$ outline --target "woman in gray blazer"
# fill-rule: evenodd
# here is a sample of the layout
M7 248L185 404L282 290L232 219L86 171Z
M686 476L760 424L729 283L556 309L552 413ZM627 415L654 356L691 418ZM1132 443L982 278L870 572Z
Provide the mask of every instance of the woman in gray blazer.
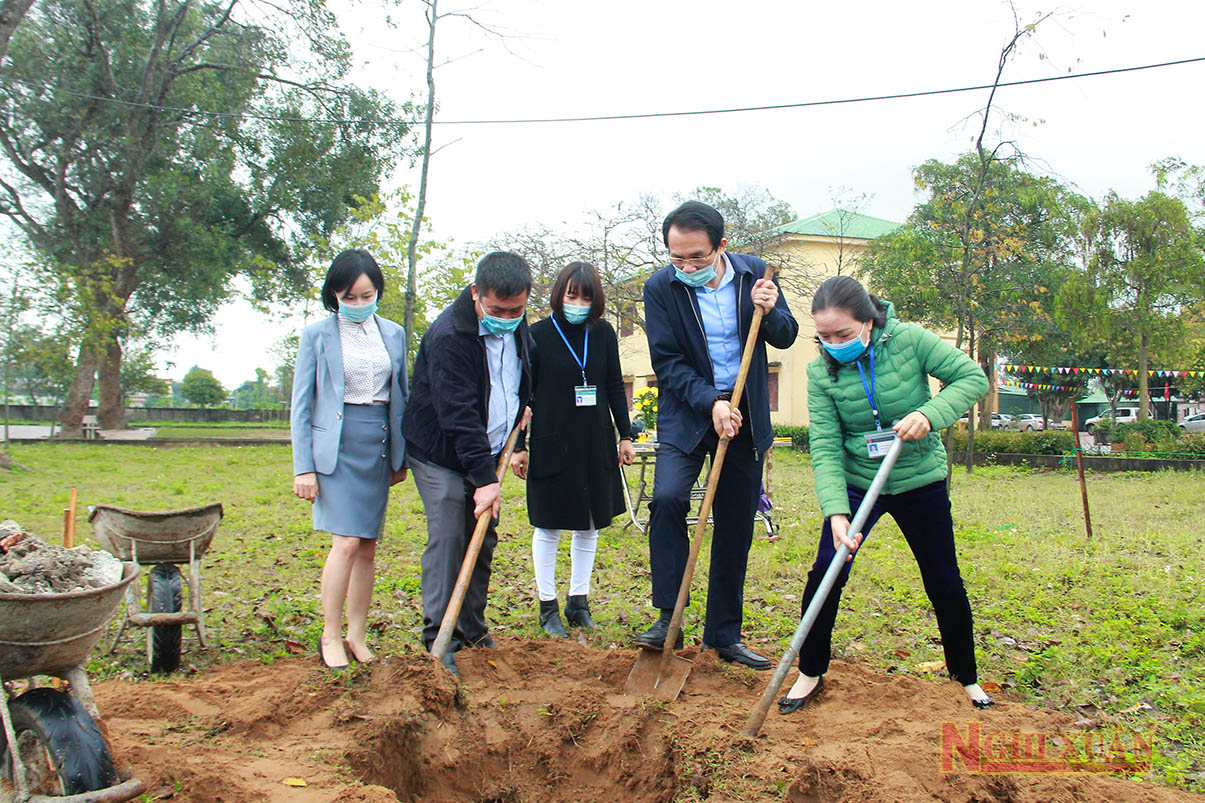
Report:
M313 528L331 533L332 544L321 577L321 601L324 624L318 655L320 662L332 669L346 668L349 649L353 659L365 663L373 658L366 642L366 622L372 596L376 539L382 534L389 487L405 479L405 444L400 425L408 391L403 328L374 313L385 288L381 270L368 252L357 248L340 253L332 263L321 291L323 306L334 314L302 330L293 385L291 419L295 495L313 503ZM344 604L348 611L346 645L341 634Z

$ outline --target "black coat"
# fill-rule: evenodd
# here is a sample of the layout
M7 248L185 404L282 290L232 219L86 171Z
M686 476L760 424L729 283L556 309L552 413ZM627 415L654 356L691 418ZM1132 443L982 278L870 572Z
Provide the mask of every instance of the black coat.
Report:
M452 305L445 309L428 328L422 339L410 383L411 393L403 416L402 427L408 454L423 462L431 462L466 475L468 482L475 488L497 482L496 467L487 433L490 387L485 347L478 330L479 323L470 291L467 286ZM525 320L514 333L520 359L519 416L527 403L531 380L529 328Z
M531 525L551 529L588 530L592 514L595 529L609 526L611 519L625 510L616 447L616 428L621 438L631 438L627 402L614 329L603 319L591 326L586 367L587 381L597 387L597 401L594 407L576 407L574 387L582 384L580 369L549 317L531 326L533 382L527 486L527 506ZM557 321L578 357L582 356L585 326L569 324L558 315Z

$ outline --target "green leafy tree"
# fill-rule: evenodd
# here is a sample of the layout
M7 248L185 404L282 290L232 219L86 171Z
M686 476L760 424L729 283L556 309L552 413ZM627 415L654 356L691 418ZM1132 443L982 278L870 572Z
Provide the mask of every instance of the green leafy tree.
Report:
M48 335L35 327L26 325L21 327L14 333L13 356L12 362L15 387L21 388L35 405L42 399L56 406L64 400L73 372L73 364L69 345L52 334Z
M0 63L4 59L11 36L32 4L33 0L0 0Z
M286 299L306 286L303 257L314 234L328 235L344 220L355 196L372 197L408 135L406 124L378 122L399 116L393 103L348 81L351 54L323 1L283 4L206 4L136 0L46 0L34 5L9 41L9 58L0 65L0 145L10 168L0 182L0 213L18 225L48 267L45 281L58 283L58 297L81 328L76 371L63 416L65 435L76 433L99 371L102 426L122 425L120 374L123 339L138 331L160 336L205 328L238 274L249 278L255 299Z
M1003 161L992 161L982 182L975 212L967 208L982 177L978 155L971 153L950 164L930 160L915 170L915 181L928 195L901 227L875 242L860 271L874 288L895 303L901 317L955 332L956 344L975 357L993 382L997 356L1005 352L1024 362L1043 362L1035 355L1065 354L1066 336L1052 318L1054 295L1076 258L1076 231L1089 202L1049 178L1035 175ZM985 421L993 409L987 402L980 409Z
M274 370L273 394L276 401L290 402L291 398L295 365L299 344L299 334L295 333L282 338L273 345L269 352L276 362L276 366Z
M272 410L276 408L279 398L278 389L272 386L271 375L264 368L256 368L256 379L244 382L234 392L234 405L236 409Z
M133 394L146 394L150 396L163 396L170 393L168 382L157 375L157 367L152 346L146 344L136 347L125 346L121 372L121 378L123 401Z
M190 403L204 408L220 404L228 397L225 389L209 370L194 366L185 376L181 384L181 392L185 399Z
M1150 400L1149 370L1153 355L1165 358L1176 353L1193 332L1183 312L1205 300L1205 269L1200 246L1183 201L1154 190L1139 200L1129 201L1111 192L1099 214L1093 217L1088 234L1092 247L1088 267L1065 284L1060 296L1063 318L1088 342L1111 342L1115 353L1137 363L1140 419L1147 419Z

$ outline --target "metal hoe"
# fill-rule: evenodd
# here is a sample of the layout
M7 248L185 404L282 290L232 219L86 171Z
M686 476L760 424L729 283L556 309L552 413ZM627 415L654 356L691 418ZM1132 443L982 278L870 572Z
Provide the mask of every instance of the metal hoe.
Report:
M468 586L487 530L492 517L492 511L488 509L479 514L476 526L467 548L460 572L439 630L431 648L430 653L436 661L441 661L448 649L467 591ZM514 427L507 441L499 460L496 473L500 484L504 481L507 467L516 444L521 424Z
M810 604L804 613L787 650L780 661L764 692L750 714L742 735L752 738L757 736L768 712L813 625L850 553L849 548L843 544L838 548L827 569ZM849 533L860 533L901 451L903 442L897 437L892 443L858 509L849 526Z
M692 667L692 662L674 655L673 646L679 633L697 559L712 506L730 438L725 434L720 437L712 462L704 497L701 503L678 595L660 657L655 650L642 649L629 675L625 689L628 694L655 694L669 700L675 699L679 694ZM739 406L764 313L761 307L755 305L749 331L746 338L731 403L732 409ZM763 277L773 280L773 267L768 265Z

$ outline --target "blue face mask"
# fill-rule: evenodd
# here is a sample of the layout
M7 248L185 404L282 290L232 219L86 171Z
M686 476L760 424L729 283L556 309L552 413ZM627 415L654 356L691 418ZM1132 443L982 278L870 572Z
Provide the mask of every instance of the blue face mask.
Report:
M716 275L716 267L714 259L711 264L704 268L699 269L690 274L683 271L675 266L675 274L677 278L685 284L692 287L699 287L704 285L713 280Z
M365 321L377 311L377 301L374 297L372 301L366 304L354 305L348 305L339 300L339 314L351 321L357 323L361 323Z
M821 340L821 344L832 357L842 363L849 363L853 362L864 353L869 343L862 343L862 330L866 329L864 323L862 329L852 340L833 345Z
M512 318L500 318L483 312L483 324L488 331L496 335L502 335L514 332L519 326L523 320L523 316Z
M572 324L581 324L588 318L592 308L590 305L563 304L562 310L566 321Z

